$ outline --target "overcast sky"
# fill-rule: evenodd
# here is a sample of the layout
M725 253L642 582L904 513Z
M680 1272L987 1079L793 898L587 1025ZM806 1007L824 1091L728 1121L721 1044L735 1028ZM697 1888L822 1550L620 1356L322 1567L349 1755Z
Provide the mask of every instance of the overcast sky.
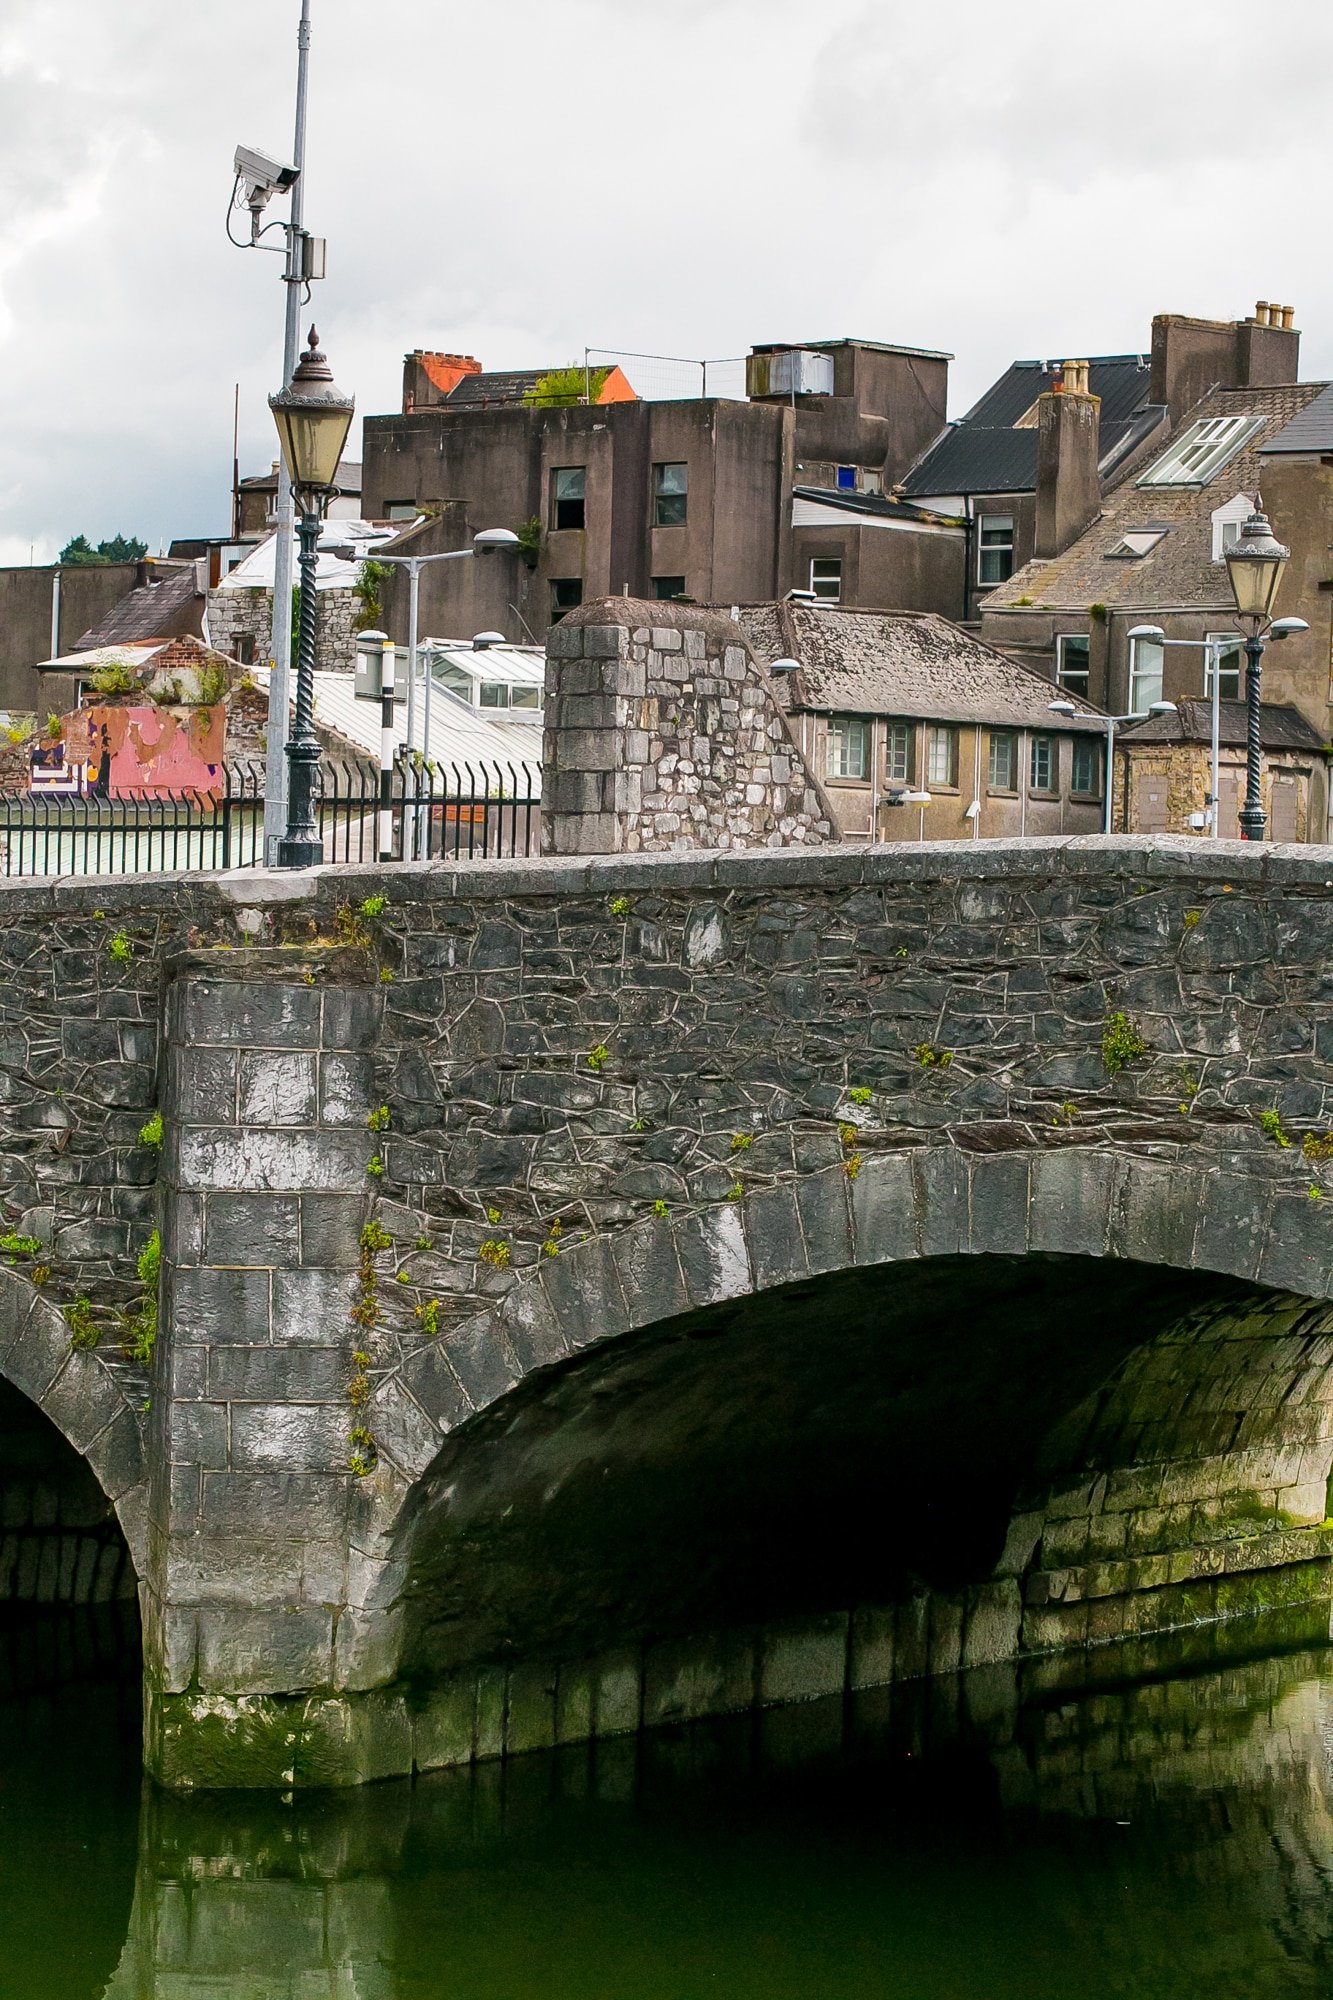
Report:
M491 366L565 363L589 345L723 358L755 342L855 334L952 351L951 410L958 414L1010 358L1146 349L1154 310L1237 317L1261 297L1296 305L1305 377L1333 374L1333 269L1327 254L1327 132L1333 13L1326 0L1176 0L1120 13L1041 0L679 0L315 0L306 224L329 239L329 274L313 305L337 378L366 414L398 407L402 352L416 345L469 351ZM49 559L68 536L220 534L228 525L233 384L240 382L242 472L261 470L274 456L265 396L281 377L280 260L229 248L223 228L235 142L290 152L298 0L10 0L0 13L0 563Z

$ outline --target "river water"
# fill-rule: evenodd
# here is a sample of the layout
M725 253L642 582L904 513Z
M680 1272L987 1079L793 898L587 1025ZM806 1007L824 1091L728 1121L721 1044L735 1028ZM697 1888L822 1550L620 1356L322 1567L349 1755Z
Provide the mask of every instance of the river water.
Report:
M26 1639L25 1665L0 1699L0 1994L19 2000L741 2000L1275 2000L1333 1993L1333 1651L1287 1653L1071 1695L1024 1687L999 1669L843 1703L816 1703L765 1715L329 1796L166 1799L140 1784L134 1679L83 1644L75 1677L53 1695L49 1661L71 1655Z

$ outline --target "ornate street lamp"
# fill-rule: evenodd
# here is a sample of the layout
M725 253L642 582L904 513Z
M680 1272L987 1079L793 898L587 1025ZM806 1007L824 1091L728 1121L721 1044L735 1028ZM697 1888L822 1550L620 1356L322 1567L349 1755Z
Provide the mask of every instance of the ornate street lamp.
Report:
M1247 769L1245 802L1239 815L1243 840L1263 841L1266 822L1261 789L1261 676L1265 637L1272 626L1272 610L1290 551L1272 535L1269 522L1258 510L1249 517L1225 557L1237 611L1246 628Z
M288 765L287 830L278 843L278 866L296 868L319 865L324 857L315 811L315 781L320 749L313 727L313 676L315 664L316 576L318 542L323 512L334 484L354 413L354 400L338 391L312 326L307 347L287 387L269 399L297 507L300 587L299 640L294 725L286 746ZM275 602L274 618L284 613Z

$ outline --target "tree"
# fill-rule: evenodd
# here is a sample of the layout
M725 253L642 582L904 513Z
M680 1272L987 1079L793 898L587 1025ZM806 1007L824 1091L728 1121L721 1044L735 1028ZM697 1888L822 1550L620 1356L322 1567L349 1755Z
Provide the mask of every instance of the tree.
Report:
M79 535L72 538L60 552L59 561L62 565L74 566L101 565L106 563L107 558L89 544L85 536Z
M138 562L147 552L147 544L139 538L118 533L92 546L85 535L74 536L60 552L59 563L69 566L93 566Z

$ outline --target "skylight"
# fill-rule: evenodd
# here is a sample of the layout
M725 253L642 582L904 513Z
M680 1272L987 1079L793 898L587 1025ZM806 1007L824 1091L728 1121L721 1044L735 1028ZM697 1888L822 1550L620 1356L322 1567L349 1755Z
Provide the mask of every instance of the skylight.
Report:
M1196 420L1136 483L1141 487L1178 486L1204 486L1260 427L1264 419L1245 414Z
M1118 543L1107 552L1107 558L1136 559L1145 555L1162 540L1167 530L1163 528L1147 528L1140 530L1131 530L1126 532Z

